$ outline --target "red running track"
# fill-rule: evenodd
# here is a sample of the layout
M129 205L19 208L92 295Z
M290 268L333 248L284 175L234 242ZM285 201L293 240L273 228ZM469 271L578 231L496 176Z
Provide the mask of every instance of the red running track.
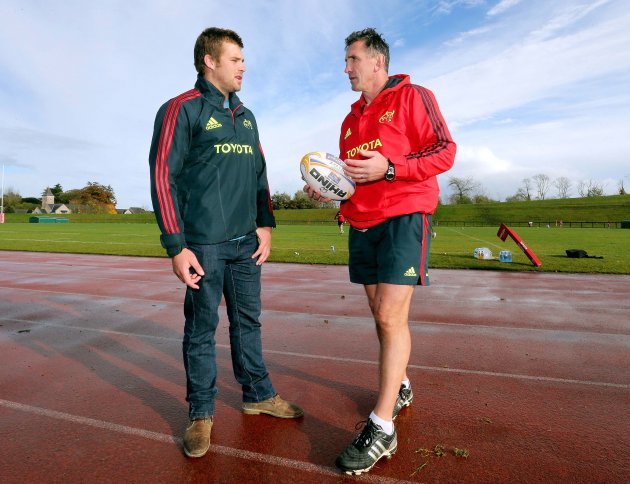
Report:
M263 337L267 366L281 395L304 406L307 416L296 422L240 413L240 389L232 377L226 323L218 330L219 391L210 451L203 459L186 459L181 450L181 435L186 425L185 380L181 357L183 286L175 279L167 259L33 253L0 251L0 482L331 482L357 481L488 482L630 482L630 321L630 276L432 270L432 287L416 289L410 319L413 347L409 370L416 401L398 417L399 450L392 460L379 462L370 473L359 478L342 475L334 467L334 458L355 435L354 425L367 416L375 402L377 343L362 287L349 284L345 267L284 264L265 264L263 272ZM468 458L454 456L454 449L468 450Z

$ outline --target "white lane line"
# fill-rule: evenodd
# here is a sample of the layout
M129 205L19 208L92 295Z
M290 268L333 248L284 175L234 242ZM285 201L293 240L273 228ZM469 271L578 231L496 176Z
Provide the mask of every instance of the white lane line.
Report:
M630 384L622 384L584 380L567 379L561 378L507 373L465 369L437 367L409 364L408 368L418 369L428 371L466 374L497 377L526 380L543 381L558 383L576 384L608 387L615 388L630 389ZM270 350L262 350L266 353L307 358L329 360L339 362L344 362L375 365L378 365L378 361L363 360L350 358L343 358L282 351ZM229 345L216 345L222 347L229 348Z
M562 378L531 375L516 374L478 370L438 367L410 364L409 363L408 368L437 372L455 373L497 377L515 379L551 382L556 383L575 384L615 388L630 389L630 384L626 384L584 380L568 379ZM180 343L182 339L167 337L132 333L94 328L62 325L53 323L35 322L24 320L0 318L0 321L22 322L23 323L67 329L70 329L131 337L164 340ZM365 360L330 356L274 350L267 349L263 349L263 353L275 354L279 355L324 360L337 362L378 365L378 361ZM216 344L217 347L221 348L230 349L230 345Z
M424 325L422 324L462 327L468 329L480 328L495 329L501 329L522 331L557 332L600 335L625 336L625 333L615 332L610 333L606 332L592 331L588 329L579 329L570 330L553 328L517 327L502 325L469 324L461 323L447 323L439 321L432 321L426 320L420 321L412 319L409 322L414 325ZM5 288L23 293L30 292L55 295L72 296L80 298L90 298L106 300L117 300L151 302L157 302L164 305L171 305L179 307L182 305L182 301L171 301L162 299L158 299L134 297L128 295L120 296L115 296L99 294L90 294L81 292L57 291L50 289L35 289L9 286ZM334 317L348 321L361 320L366 319L366 316L332 316L319 313L299 313L294 311L282 310L269 310L263 310L262 315L267 316L275 313L282 314L305 314L315 319L319 318L326 319ZM531 302L524 302L522 303L514 303L513 306L530 306ZM107 280L129 282L129 279L113 279L103 278ZM619 312L623 312L625 308L624 304L618 305ZM585 307L592 308L593 304L585 303ZM538 303L538 308L548 304L545 303ZM154 283L162 285L164 284L160 281ZM575 309L582 305L574 305ZM147 284L151 282L144 281L143 284ZM174 286L177 290L181 286ZM220 307L224 307L223 302ZM372 318L368 318L372 323ZM94 281L99 278L93 278Z
M46 417L67 421L73 423L144 438L164 443L173 444L182 447L183 443L181 438L161 433L80 416L6 400L0 398L0 406ZM322 466L306 462L223 446L211 443L210 452L236 458L289 468L307 472L342 478L343 474L334 468ZM410 482L372 475L361 475L360 480L368 482L387 482L391 483L402 482Z
M51 288L37 289L29 287L11 286L1 286L0 287L24 293L28 292L57 295L71 295L69 296L109 299L152 302L157 301L164 304L176 304L181 306L181 301L168 301L146 297L134 297L127 295L90 294L85 292L52 290ZM487 304L500 304L500 299L493 297L476 297L467 299L465 303L447 298L440 298L434 299L444 304L461 305L477 302ZM585 307L590 309L600 306L610 310L609 303L588 302L573 304L574 309ZM121 281L126 283L135 282L125 278L104 277L93 276L91 280L96 280L117 282ZM533 302L529 299L520 301L510 301L511 307L529 307ZM159 273L166 281L167 276L162 269L132 269L137 273L146 272ZM557 307L557 303L553 301L535 301L538 308L549 306L553 308ZM144 285L156 285L164 286L165 282L159 278L143 282ZM623 313L630 305L620 302L616 302L615 310ZM262 314L275 312L282 313L295 313L294 311L272 310L264 310ZM17 271L0 271L0 274L14 274L25 275ZM337 296L338 293L320 293L320 297ZM265 289L266 292L286 292L282 289ZM171 283L172 287L176 290L182 289L182 285ZM26 277L33 277L39 273L28 273ZM498 327L512 329L508 326L487 326L493 328ZM116 269L127 273L130 269ZM362 295L350 294L348 296L364 297ZM89 266L94 269L101 269L100 266ZM319 314L307 313L315 317ZM456 324L454 323L433 323L437 324ZM517 328L521 329L539 329L537 328ZM347 319L352 319L352 317L343 316ZM432 323L430 320L422 322ZM416 323L415 319L409 321ZM583 332L593 332L591 331L579 331ZM64 266L68 264L58 264Z
M130 427L113 423L75 415L11 401L0 399L0 405L9 408L39 415L58 419L89 426L141 437L166 443L181 445L182 439L164 434L137 428Z

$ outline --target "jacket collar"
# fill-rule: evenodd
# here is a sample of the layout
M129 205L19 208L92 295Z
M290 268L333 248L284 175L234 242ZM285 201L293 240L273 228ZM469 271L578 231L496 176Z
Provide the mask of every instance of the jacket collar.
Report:
M198 75L197 80L195 84L195 88L200 91L204 98L206 98L213 105L220 108L223 108L224 96L213 84L200 75ZM233 92L229 94L229 102L230 108L233 112L237 108L243 104L235 93Z
M404 86L410 84L410 76L406 74L399 74L397 75L390 76L385 86L372 102L371 105L377 105L384 101L392 92L400 90ZM367 105L363 94L359 99L351 105L351 112L359 117Z

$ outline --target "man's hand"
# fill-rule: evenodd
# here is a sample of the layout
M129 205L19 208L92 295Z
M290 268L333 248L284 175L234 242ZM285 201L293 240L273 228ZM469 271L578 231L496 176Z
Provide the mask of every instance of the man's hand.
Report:
M195 289L199 289L198 283L205 274L194 253L185 247L181 252L172 258L173 271L180 280L189 287Z
M382 154L377 151L372 151L360 150L358 153L366 159L360 160L346 159L344 161L346 165L345 173L349 176L357 183L363 183L377 181L383 179L388 167L388 160Z
M271 248L272 228L270 227L259 227L255 230L259 241L259 245L257 250L252 256L252 258L258 258L255 265L262 265L266 261L269 256Z
M311 198L317 201L326 203L331 201L333 199L322 196L320 192L315 190L307 184L303 187L303 191Z

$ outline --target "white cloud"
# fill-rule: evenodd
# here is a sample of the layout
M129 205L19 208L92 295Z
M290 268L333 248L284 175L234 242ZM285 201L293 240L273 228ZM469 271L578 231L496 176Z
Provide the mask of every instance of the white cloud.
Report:
M455 122L462 124L475 121L505 110L512 109L549 96L556 95L556 91L586 79L600 77L626 70L630 67L630 51L623 46L630 45L630 29L626 29L630 16L610 21L563 37L558 37L543 41L515 42L493 56L476 63L461 67L437 78L426 80L427 84L439 86L441 104Z
M534 40L543 40L548 38L554 34L574 24L600 7L608 3L611 0L598 0L593 3L577 5L570 5L565 9L561 10L559 14L553 17L544 25L539 29L532 32L531 37Z
M521 2L521 0L502 0L498 3L487 12L487 16L493 16L502 14L508 10L512 8Z
M457 157L458 163L458 167L464 172L469 173L474 177L476 173L485 176L492 174L496 174L505 173L509 171L512 165L508 160L502 159L495 154L490 147L486 146L464 145L458 149Z
M439 0L435 6L433 7L435 12L442 15L447 15L452 13L457 8L461 6L466 7L472 7L484 4L486 0Z
M454 38L444 44L450 47L456 46L463 43L467 41L471 38L485 34L493 30L488 26L478 28L474 29L461 33Z
M432 78L425 75L425 84L434 90L459 148L455 166L449 176L477 176L493 197L501 199L513 194L523 178L544 172L551 177L565 176L576 182L585 179L614 180L624 176L624 165L630 154L630 143L627 134L630 130L628 85L630 80L630 53L624 46L630 45L630 16L625 12L618 12L594 23L583 22L587 14L594 13L594 7L578 10L569 5L566 10L558 10L546 24L543 36L535 21L530 23L532 34L513 37L506 35L493 40L503 48L489 56L484 45L478 45L470 63L458 66L458 59L448 57L464 55L465 50L461 48L448 52L441 60L441 75ZM615 193L617 184L606 182L607 193ZM582 20L580 27L566 30L578 20ZM492 34L500 35L501 29L497 27ZM528 19L521 17L521 25L528 23ZM413 73L416 78L421 78L419 73Z
M287 111L280 109L279 113L270 112L258 117L262 144L268 164L268 176L271 192L286 192L292 194L303 186L299 179L299 161L304 154L311 151L322 151L338 154L339 127L349 108L350 104L356 100L356 95L349 90L321 102L308 103L302 106L299 116L286 116L279 114Z
M630 153L630 138L620 136L620 132L610 126L623 125L626 115L622 112L608 114L605 123L594 121L590 116L576 117L570 112L566 118L560 118L552 122L524 123L497 125L491 130L478 127L459 133L457 161L449 176L472 177L481 182L493 198L501 199L514 194L522 179L541 173L547 174L550 178L567 177L576 185L579 180L608 180L605 185L606 194L616 193L616 182L610 184L609 180L620 180L629 173L627 159L622 153Z

